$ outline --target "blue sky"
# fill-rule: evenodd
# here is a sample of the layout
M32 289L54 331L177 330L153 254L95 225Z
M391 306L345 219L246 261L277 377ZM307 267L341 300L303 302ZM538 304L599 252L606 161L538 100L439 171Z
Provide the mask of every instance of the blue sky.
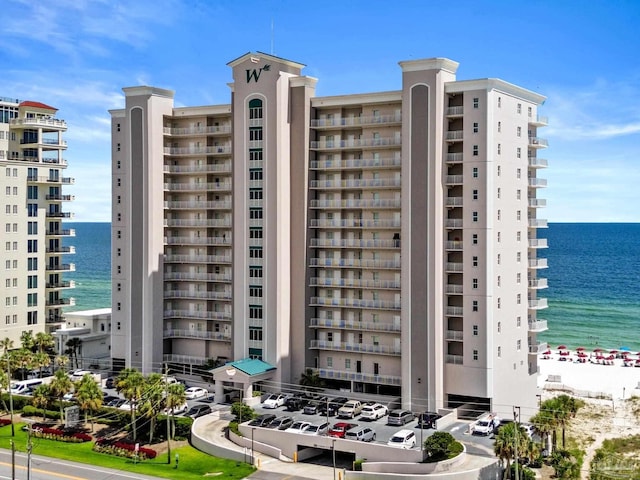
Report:
M66 190L77 198L68 208L75 213L75 221L110 221L110 135L108 110L125 106L121 87L144 84L176 90L176 106L229 103L230 68L225 64L250 50L267 52L305 64L304 74L319 78L317 96L393 90L401 87L401 73L397 61L443 56L459 62L458 80L496 77L545 95L547 100L539 113L550 118L550 125L539 132L551 145L542 155L551 165L543 173L550 185L538 196L548 199L548 207L538 215L553 222L640 222L640 2L635 0L581 1L385 1L367 0L311 2L294 1L170 0L58 0L54 1L4 0L0 9L3 31L0 37L0 63L4 66L0 84L0 96L40 101L56 107L68 124L68 176L76 177L76 185Z

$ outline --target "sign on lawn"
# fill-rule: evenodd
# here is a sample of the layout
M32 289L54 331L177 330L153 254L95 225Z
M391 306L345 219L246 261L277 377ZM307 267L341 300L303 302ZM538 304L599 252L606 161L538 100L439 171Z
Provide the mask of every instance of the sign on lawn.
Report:
M78 406L71 406L65 408L65 426L70 427L74 426L80 423L80 410Z

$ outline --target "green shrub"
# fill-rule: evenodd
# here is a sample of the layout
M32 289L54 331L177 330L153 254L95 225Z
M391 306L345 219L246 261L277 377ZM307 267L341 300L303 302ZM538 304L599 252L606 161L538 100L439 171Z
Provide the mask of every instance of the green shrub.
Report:
M30 405L25 405L22 410L21 415L24 417L35 417L42 418L43 410L39 408L36 408ZM60 412L55 410L45 410L45 418L56 420L60 420Z
M519 476L517 477L521 480L536 480L535 472L523 465L519 465L518 470ZM516 478L515 473L515 463L511 463L511 474L510 478Z
M424 441L424 448L427 452L427 462L435 462L453 458L463 451L463 447L450 433L446 432L437 431Z
M362 464L364 463L365 459L358 459L353 462L353 470L356 471L362 471Z

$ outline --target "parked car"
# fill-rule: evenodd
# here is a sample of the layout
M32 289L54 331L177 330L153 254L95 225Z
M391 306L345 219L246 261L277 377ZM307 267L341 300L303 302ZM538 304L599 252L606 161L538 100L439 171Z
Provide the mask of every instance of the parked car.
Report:
M414 415L411 411L399 409L390 412L387 419L387 425L397 425L401 426L414 420Z
M114 389L116 386L116 379L113 377L107 377L105 381L105 388L110 389Z
M288 416L280 416L272 420L266 427L271 429L284 430L290 427L293 423L293 419Z
M249 426L253 426L264 427L268 425L272 421L276 418L276 415L272 414L262 414L257 417L251 421L249 422Z
M329 424L325 421L318 424L312 424L306 427L301 433L312 435L326 435L328 431Z
M312 424L310 422L302 421L295 421L291 426L285 430L285 432L294 433L300 433L309 426Z
M337 422L328 430L328 435L333 437L344 438L347 431L357 426L356 424L344 422Z
M388 446L396 447L401 448L411 448L415 447L416 442L416 438L415 434L412 430L404 429L399 431L392 435L387 443Z
M353 428L347 431L344 438L350 440L364 441L367 442L374 441L376 437L375 431L369 427L360 426L360 427Z
M201 387L190 387L185 390L185 398L189 400L194 399L200 398L208 396L208 391L205 389Z
M493 433L494 429L498 428L500 424L500 419L494 414L485 414L478 420L473 424L472 431L473 435L481 435L486 436Z
M309 415L320 413L320 407L324 408L326 411L327 397L321 397L316 399L309 402L303 409L303 413Z
M328 404L326 403L319 404L317 413L332 416L336 415L339 408L343 406L349 400L345 397L335 397L328 402Z
M385 416L389 413L387 407L379 403L375 403L371 405L364 405L361 412L361 419L372 420L376 420Z
M522 423L521 422L520 427L525 431L529 438L532 438L535 432L535 428L534 425L527 423Z
M287 411L298 411L302 409L309 404L310 400L305 394L297 394L288 398L287 398L285 402L285 406Z
M285 395L281 394L271 394L265 400L262 405L263 408L275 409L284 405L285 399Z
M506 425L510 423L513 423L513 420L506 418L508 419L500 419L500 421L495 425L493 430L493 434L496 435L501 428Z
M417 426L420 428L437 428L435 423L438 419L442 417L442 416L434 412L423 412L418 415L418 422Z
M191 407L185 416L190 417L194 419L212 413L212 410L210 406L206 404L199 404Z
M179 415L184 413L188 411L189 407L187 403L186 402L181 405L179 405L172 408L174 409L166 408L164 410L164 414L167 415L173 414L174 415Z
M103 405L106 406L110 406L109 403L115 400L120 400L120 397L115 396L111 395L105 395L103 398Z
M349 400L340 407L337 412L337 418L354 418L359 415L363 408L361 402L357 400Z
M118 408L126 402L126 400L121 398L116 397L116 398L110 401L106 404L106 406L116 408Z

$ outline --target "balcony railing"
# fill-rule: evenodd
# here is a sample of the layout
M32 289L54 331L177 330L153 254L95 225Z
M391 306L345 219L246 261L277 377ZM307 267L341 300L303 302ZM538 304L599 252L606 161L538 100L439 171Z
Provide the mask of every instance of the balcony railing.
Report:
M164 338L180 338L201 339L205 340L228 341L232 340L231 334L220 332L205 331L191 330L182 330L173 329L169 330L164 330L163 335Z
M464 179L463 175L447 175L445 178L445 183L450 186L455 185L459 185L463 184Z
M528 163L529 167L534 168L544 168L548 167L548 160L546 159L535 157L528 157Z
M331 278L313 277L310 281L310 286L315 287L329 287L358 288L392 289L400 289L400 281L390 280L371 280L353 279Z
M11 120L11 125L18 126L48 127L59 129L66 129L67 125L66 121L60 119L41 117L37 117L33 118L17 118Z
M175 255L177 254L170 255L166 254L168 255L164 255L164 263L209 263L230 264L232 261L232 257L228 255L200 255L196 254L184 255Z
M546 139L538 137L529 137L529 147L532 148L544 148L548 147L548 142Z
M224 163L216 164L194 165L170 165L164 164L163 169L164 173L177 174L217 173L232 173L232 166L230 161Z
M342 320L318 318L311 318L309 326L312 328L348 329L370 331L391 332L400 332L401 330L400 324L389 323L387 322L361 322L350 320Z
M394 114L390 115L382 115L350 117L335 117L329 118L311 119L310 126L313 128L350 126L373 125L395 123L399 123L403 120L401 114Z
M231 218L211 219L197 219L164 219L164 227L231 227Z
M548 302L546 298L542 298L538 299L529 299L528 302L528 308L532 310L537 310L544 309L548 308Z
M203 365L207 363L210 359L209 357L191 356L187 355L171 354L163 354L163 363L171 363L191 365Z
M356 343L338 342L331 342L323 340L311 340L310 347L312 349L334 350L377 354L398 356L401 355L401 350L400 346L394 346L375 344Z
M445 249L449 251L453 251L462 250L463 248L463 242L458 240L453 240L455 241L446 241L445 244Z
M445 315L450 316L462 316L464 311L463 307L455 306L445 306Z
M528 244L529 248L536 248L534 249L542 248L546 248L548 247L547 240L546 238L532 238L534 239L529 239Z
M74 254L76 253L75 246L59 246L55 248L46 248L46 253L49 254Z
M538 320L540 321L536 321L528 322L528 330L531 332L542 332L548 330L547 320Z
M75 288L75 281L59 281L56 283L47 283L45 286L46 289L62 289Z
M382 240L347 239L335 239L313 238L310 241L310 247L331 248L358 248L367 249L369 248L376 249L399 248L401 243L400 239Z
M529 198L528 201L528 206L531 208L537 208L546 207L547 205L547 199Z
M75 229L60 229L56 230L50 230L46 232L46 235L49 236L71 237L75 237Z
M461 355L447 354L445 358L446 364L462 365L463 363L463 356Z
M355 208L359 209L366 208L399 208L401 204L401 200L399 199L373 199L369 200L361 199L331 200L310 200L310 208L318 208L341 209Z
M445 201L445 205L448 207L462 207L463 205L463 197L446 197Z
M349 139L328 140L314 141L310 141L310 148L314 150L322 150L341 149L371 147L402 146L402 138L392 137L387 138L371 138Z
M173 191L230 191L232 186L232 182L222 182L200 183L193 182L175 183L164 183L164 190Z
M335 189L358 188L358 189L367 188L401 187L401 182L400 178L390 177L388 178L366 179L331 180L312 180L310 183L310 188L319 189Z
M535 354L535 355L539 354L548 349L548 344L545 342L538 342L538 343L531 345L529 345L529 354Z
M50 195L52 194L47 194L45 197L46 200L51 201L71 201L75 200L75 196L71 195L66 195L56 194Z
M230 312L199 311L195 310L165 310L163 314L165 319L180 318L189 319L208 320L231 321L232 317Z
M360 382L371 383L379 385L393 385L400 386L402 381L402 376L382 375L350 371L346 371L329 369L319 369L311 368L312 372L316 374L321 378Z
M75 264L71 263L67 264L47 265L45 270L51 272L56 271L75 271L76 269Z
M202 291L180 290L164 290L164 298L191 299L214 300L231 300L232 296L231 292L219 291Z
M528 281L528 287L531 289L544 289L548 288L548 280L545 278L535 278L537 279L532 279Z
M334 160L318 160L310 161L310 169L315 170L358 169L377 168L375 169L399 167L401 164L401 159L398 157L381 157L379 158L364 158L358 159Z
M192 135L221 134L230 134L232 130L231 125L220 125L216 126L205 126L195 127L197 126L181 128L175 127L164 127L163 133L175 136Z
M45 215L48 218L73 218L74 214L70 212L66 212L54 211L56 212L47 211Z
M547 259L529 259L529 268L536 269L548 268L547 261Z
M548 125L548 117L544 116L540 116L539 115L535 116L530 116L527 123L537 126L544 126Z
M459 229L463 227L463 219L445 219L445 227L448 229Z
M309 261L309 267L329 267L333 268L337 267L352 268L392 269L399 269L401 265L401 260L375 260L353 259L318 258L311 258Z
M531 228L546 228L548 227L548 223L546 219L533 219L533 218L528 220L528 226Z
M534 188L547 187L547 179L537 178L529 178L528 181L528 186Z
M460 141L463 139L464 135L464 131L462 130L459 130L455 131L447 131L446 134L446 140L449 141Z
M75 306L76 302L75 303L75 298L59 298L57 299L47 299L45 303L46 307L61 306Z
M164 147L164 155L205 155L226 154L230 154L232 150L231 145L219 145L221 146L181 147Z
M164 208L177 209L222 209L227 210L231 209L232 205L232 201L164 201Z
M310 227L313 228L395 228L393 229L400 228L401 224L400 219L376 220L350 219L333 220L321 219L310 219Z
M464 111L464 107L462 106L454 106L452 107L447 107L445 112L446 116L458 116L463 115Z
M445 288L445 293L448 294L453 294L457 295L459 294L463 294L463 285L455 284L447 284Z
M352 308L372 309L383 310L395 310L397 311L401 309L401 303L393 301L375 300L352 299L346 298L320 297L310 297L310 306L326 306Z
M447 330L446 333L446 340L451 341L463 341L464 337L464 332L459 330Z
M189 237L184 236L180 237L164 237L164 243L170 245L200 245L223 246L230 246L231 242L231 236L227 237Z
M12 161L17 161L35 163L54 164L66 166L67 164L67 160L62 158L40 158L37 156L29 156L17 155L9 154L8 159Z
M445 266L445 270L448 272L463 272L464 270L464 264L461 262L446 262Z
M463 153L457 152L459 153L447 153L446 156L446 163L449 164L455 164L462 163L463 161Z

